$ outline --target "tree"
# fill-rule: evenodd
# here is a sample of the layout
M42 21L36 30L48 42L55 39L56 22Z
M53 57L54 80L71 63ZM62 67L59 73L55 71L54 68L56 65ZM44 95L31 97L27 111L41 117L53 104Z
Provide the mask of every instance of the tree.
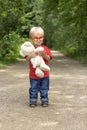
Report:
M87 39L87 28L86 30L87 24L87 8L86 10L87 5L87 1L85 0L84 1L80 0L76 1L77 0L70 0L66 2L67 1L61 0L52 1L54 0L49 1L45 0L44 0L44 4L45 10L44 16L45 22L44 20L45 26L45 28L47 31L49 46L51 43L51 47L56 48L58 48L64 50L64 49L69 52L69 54L73 56L80 55L80 54L83 55L86 53L87 53L87 47L86 43Z
M18 49L20 45L19 43L22 43L22 38L28 38L29 36L29 29L33 26L37 25L41 25L41 20L42 20L40 15L41 13L41 6L42 0L24 0L2 0L4 1L0 1L0 30L3 30L1 31L0 32L0 59L3 59L3 55L5 60L8 59L7 57L9 56L9 59L16 56L16 52L18 56Z

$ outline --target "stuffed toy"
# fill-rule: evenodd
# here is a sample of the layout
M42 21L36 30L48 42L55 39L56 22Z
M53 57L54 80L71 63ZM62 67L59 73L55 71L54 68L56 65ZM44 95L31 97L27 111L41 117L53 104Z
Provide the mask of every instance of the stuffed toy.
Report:
M33 52L35 52L37 54L36 57L30 59L31 64L32 62L33 68L36 68L35 73L37 77L42 77L40 78L44 77L44 72L42 71L50 71L50 69L48 65L46 65L41 55L40 57L38 54L39 51L44 51L44 48L43 47L39 47L35 48L32 44L31 42L26 42L21 45L20 54L23 58L24 57L28 55Z

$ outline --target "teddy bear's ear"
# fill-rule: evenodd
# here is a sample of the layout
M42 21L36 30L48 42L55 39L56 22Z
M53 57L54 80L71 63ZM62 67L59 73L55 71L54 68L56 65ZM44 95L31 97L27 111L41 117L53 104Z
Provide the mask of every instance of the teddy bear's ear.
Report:
M28 46L32 46L32 43L28 41L27 41L23 43L25 44L23 45Z

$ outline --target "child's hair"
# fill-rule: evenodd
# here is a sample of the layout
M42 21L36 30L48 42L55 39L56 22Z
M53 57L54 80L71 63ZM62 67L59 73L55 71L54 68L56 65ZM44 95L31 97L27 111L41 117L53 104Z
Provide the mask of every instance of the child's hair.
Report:
M43 37L44 35L44 30L40 27L32 27L30 30L29 35L30 39L35 33L38 33L42 35Z

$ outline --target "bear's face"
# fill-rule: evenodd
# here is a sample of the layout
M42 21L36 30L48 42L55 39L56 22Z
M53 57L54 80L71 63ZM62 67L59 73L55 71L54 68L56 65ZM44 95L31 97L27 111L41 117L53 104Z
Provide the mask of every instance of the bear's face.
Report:
M21 48L21 52L22 52L24 56L28 55L33 52L34 52L35 49L33 45L29 42L24 42L26 43L22 44Z

